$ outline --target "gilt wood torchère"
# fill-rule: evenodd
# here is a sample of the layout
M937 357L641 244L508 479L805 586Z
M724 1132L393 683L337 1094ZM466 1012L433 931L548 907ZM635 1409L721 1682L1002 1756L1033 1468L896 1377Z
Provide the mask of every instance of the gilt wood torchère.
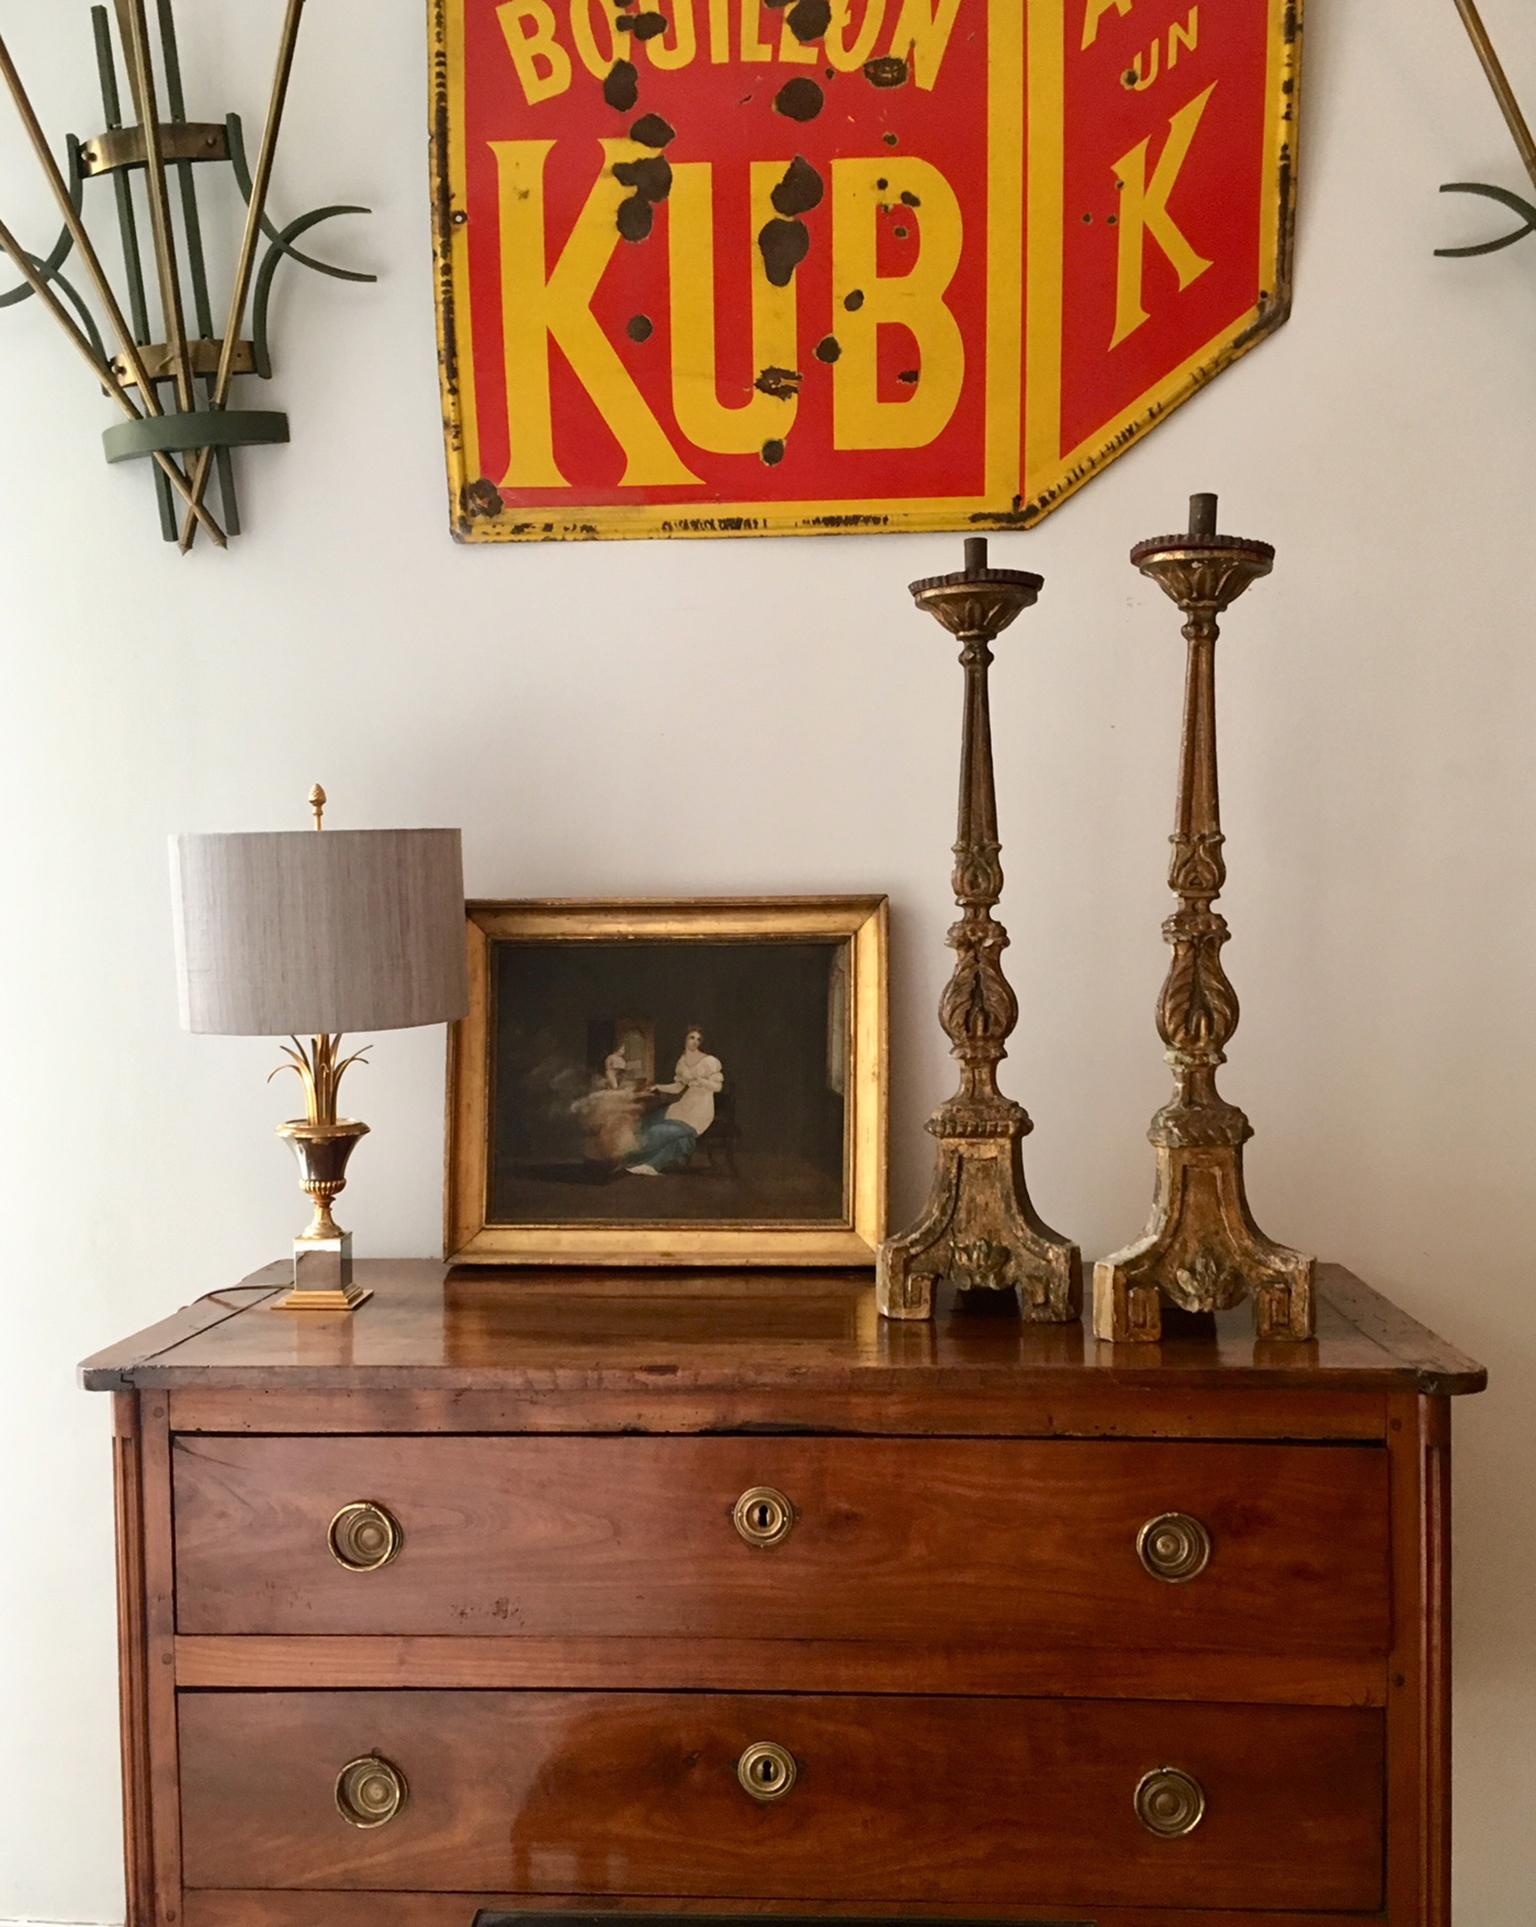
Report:
M1314 1344L1257 1344L1242 1311L1218 1315L1216 1342L1099 1345L1077 1327L941 1314L929 1324L880 1320L866 1274L450 1274L434 1263L358 1262L370 1298L353 1317L274 1318L286 1266L221 1291L88 1362L86 1384L114 1393L129 1927L474 1927L480 1911L943 1918L1094 1927L1448 1927L1449 1399L1482 1386L1481 1370L1336 1266L1320 1267Z
M1168 883L1179 905L1163 926L1173 956L1158 1006L1158 1026L1175 1079L1174 1097L1155 1115L1148 1135L1156 1153L1156 1186L1151 1220L1143 1239L1097 1264L1094 1277L1094 1328L1100 1339L1155 1342L1162 1332L1165 1309L1204 1315L1251 1299L1260 1337L1300 1341L1312 1337L1315 1260L1265 1237L1253 1219L1246 1197L1242 1148L1253 1133L1246 1113L1220 1096L1215 1078L1239 1019L1239 1003L1220 956L1229 934L1225 918L1211 907L1226 883L1219 797L1215 671L1218 619L1254 582L1271 573L1275 554L1270 544L1217 534L1217 497L1206 493L1191 499L1190 532L1145 541L1132 550L1131 562L1164 590L1186 616L1187 670L1177 813Z
M1045 1323L1075 1322L1083 1306L1080 1250L1043 1221L1028 1195L1021 1141L1034 1127L1024 1108L1001 1093L997 1071L1020 1013L1000 959L1010 939L995 914L1003 888L988 684L992 643L1038 596L1044 581L1035 574L990 568L986 538L967 538L963 571L911 584L912 597L960 641L966 688L953 890L961 915L947 935L957 961L941 1002L940 1021L962 1070L960 1088L927 1124L939 1147L932 1190L924 1214L910 1230L887 1241L878 1256L878 1307L887 1318L920 1320L932 1317L936 1287L947 1282L962 1289L965 1302L985 1302L988 1294L1014 1292L1026 1320Z

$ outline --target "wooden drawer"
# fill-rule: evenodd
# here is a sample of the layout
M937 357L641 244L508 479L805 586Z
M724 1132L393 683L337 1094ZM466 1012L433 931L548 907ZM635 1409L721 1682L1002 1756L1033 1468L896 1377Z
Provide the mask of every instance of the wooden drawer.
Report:
M797 1438L182 1437L174 1452L178 1629L187 1634L457 1634L1027 1643L1320 1657L1385 1655L1391 1644L1386 1452L1371 1446ZM333 1515L358 1500L385 1505L403 1532L399 1554L377 1571L344 1570L327 1545ZM1151 1577L1137 1554L1140 1528L1161 1513L1190 1514L1209 1530L1208 1567L1185 1584ZM737 1499L759 1485L785 1493L796 1515L786 1538L767 1549L747 1544L732 1522Z
M942 1896L954 1908L1113 1905L1369 1909L1381 1903L1383 1836L1382 1716L1370 1711L1019 1700L591 1694L314 1692L180 1696L185 1877L189 1887L366 1889L901 1902ZM363 1831L339 1814L334 1786L341 1768L374 1753L402 1774L408 1796L397 1818ZM1204 1817L1187 1837L1155 1838L1136 1816L1135 1791L1148 1772L1173 1766L1192 1776L1206 1796ZM739 1756L761 1741L779 1742L795 1759L798 1777L784 1798L761 1804L738 1783Z

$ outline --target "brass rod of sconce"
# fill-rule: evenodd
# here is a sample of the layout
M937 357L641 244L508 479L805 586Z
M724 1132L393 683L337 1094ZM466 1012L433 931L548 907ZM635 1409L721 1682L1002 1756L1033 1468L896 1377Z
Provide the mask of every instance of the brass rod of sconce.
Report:
M158 417L164 413L141 356L137 342L91 240L72 203L69 188L29 100L4 39L0 35L0 78L4 79L75 246L108 313L124 355L144 399L145 413Z
M150 338L147 300L130 171L122 168L111 170L129 298L129 313L137 340L146 345ZM122 129L122 108L108 14L104 6L96 5L91 14L106 130ZM163 473L157 468L153 474L163 536L174 540L177 524L169 486Z
M114 368L98 356L84 332L68 314L52 287L45 281L5 223L0 220L0 251L10 256L29 287L48 313L54 317L91 369L99 385L115 399L126 416L135 422L144 419ZM153 451L153 460L221 549L227 546L226 534L207 509L194 501L188 478L165 451Z
M1456 0L1456 5L1532 183L1536 187L1536 139L1521 109L1514 91L1484 23L1475 0Z
M166 165L144 0L129 0L127 11L131 81L141 123L145 150L145 175L163 313L179 410L190 415L196 408L179 269L171 218Z
M179 159L176 166L198 335L205 339L213 339L213 319L197 189L196 168L191 160ZM158 0L157 11L168 107L172 124L184 124L187 117L173 0ZM215 455L223 514L229 534L240 534L238 502L234 486L232 453L227 447L220 447ZM215 380L211 373L200 378L203 395L212 396Z
M233 377L234 360L252 281L293 64L299 28L305 0L288 0L280 41L270 103L241 242L215 386L209 405L215 412L224 409ZM192 475L193 506L201 505L207 486L211 451L201 450ZM196 529L191 514L184 520L180 543L184 553L191 547Z

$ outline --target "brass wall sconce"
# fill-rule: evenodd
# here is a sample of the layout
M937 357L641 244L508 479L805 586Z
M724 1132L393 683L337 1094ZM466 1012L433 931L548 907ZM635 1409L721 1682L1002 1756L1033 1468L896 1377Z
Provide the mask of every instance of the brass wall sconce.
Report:
M288 441L288 418L278 411L229 407L236 376L272 376L268 323L274 274L284 258L338 279L371 283L377 277L315 259L293 245L306 232L336 215L370 211L361 207L325 206L277 228L267 215L269 191L304 0L288 0L267 121L254 173L248 163L238 114L217 123L188 120L172 0L154 0L160 45L157 70L145 0L114 0L133 113L126 125L108 8L91 8L105 128L86 141L69 134L62 166L50 147L4 40L0 37L0 73L63 217L59 237L46 257L28 253L0 219L0 248L21 274L21 283L0 295L0 309L37 298L126 418L104 433L108 463L145 459L153 462L162 533L188 551L200 526L219 548L241 530L232 459L233 449ZM227 162L248 210L223 335L217 336L198 200L198 167ZM82 218L86 183L100 176L113 182L127 293L126 313ZM153 339L135 189L136 177L143 176L164 338ZM72 253L77 254L117 344L112 352L89 304L62 272ZM186 262L181 260L171 202L174 176ZM218 476L218 516L206 502L212 473ZM160 74L170 118L161 116ZM241 338L249 305L251 337Z
M1475 0L1456 0L1457 7L1532 184L1536 188L1536 141L1484 23ZM1518 217L1524 225L1489 242L1434 250L1439 257L1466 258L1498 252L1536 232L1536 204L1507 189L1486 183L1456 182L1443 185L1440 192L1467 194L1494 201Z

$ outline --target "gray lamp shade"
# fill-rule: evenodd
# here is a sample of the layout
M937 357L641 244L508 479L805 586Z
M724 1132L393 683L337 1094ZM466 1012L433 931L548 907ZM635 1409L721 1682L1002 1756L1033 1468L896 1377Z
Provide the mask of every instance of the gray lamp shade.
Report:
M173 903L182 1026L192 1032L254 1036L355 1034L454 1021L467 1013L468 997L461 836L459 830L421 829L186 835L171 838Z

